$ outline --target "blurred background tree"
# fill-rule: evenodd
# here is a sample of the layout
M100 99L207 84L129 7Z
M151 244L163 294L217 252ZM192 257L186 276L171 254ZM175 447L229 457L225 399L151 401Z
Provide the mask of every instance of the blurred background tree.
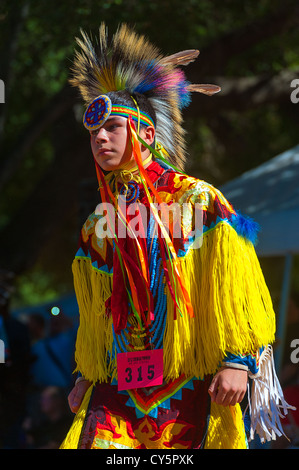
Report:
M298 143L298 106L290 101L291 81L299 75L299 6L296 0L224 1L208 0L82 0L61 2L57 0L2 0L0 8L0 79L5 83L5 103L0 105L0 186L1 190L0 213L0 267L14 271L17 276L16 304L46 300L72 290L71 264L76 248L79 230L82 223L95 206L97 198L97 183L89 143L89 136L81 124L83 111L78 94L67 84L75 46L74 37L79 35L80 28L95 34L101 21L105 21L112 33L120 22L126 22L148 37L167 55L191 47L202 51L197 61L186 69L187 78L196 83L216 83L222 87L222 92L211 98L194 94L192 103L184 115L189 153L187 172L218 186L269 159Z

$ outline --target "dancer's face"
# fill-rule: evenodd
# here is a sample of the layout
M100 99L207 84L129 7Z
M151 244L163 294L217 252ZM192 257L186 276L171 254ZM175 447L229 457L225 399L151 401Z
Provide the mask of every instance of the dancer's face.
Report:
M92 152L95 159L101 168L106 171L111 171L122 168L127 163L133 160L132 145L128 135L127 118L119 116L111 116L103 125L102 127L94 131L90 131ZM154 128L149 127L149 128L140 130L140 137L150 145L154 139ZM142 156L145 157L149 154L149 151L141 147Z
M132 157L132 147L130 141L129 143L127 128L127 119L120 116L112 116L104 123L102 127L94 131L90 131L91 137L91 146L94 157L97 162L102 169L108 171L112 171L122 167L125 163L129 162Z

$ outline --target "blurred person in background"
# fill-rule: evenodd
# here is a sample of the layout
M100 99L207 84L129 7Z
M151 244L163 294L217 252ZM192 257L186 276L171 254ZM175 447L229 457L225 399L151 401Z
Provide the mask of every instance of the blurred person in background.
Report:
M41 391L38 404L39 412L34 416L29 416L24 420L23 429L26 436L26 448L43 449L57 449L69 427L72 419L71 414L68 407L67 396L64 390L58 387L50 386L51 387L46 387Z
M53 385L68 390L72 383L72 374L74 367L74 355L75 333L72 320L65 315L61 310L58 315L51 315L49 325L49 332L43 337L35 342L32 347L32 353L34 357L34 363L32 364L31 371L33 384L39 389Z
M46 331L46 321L44 315L41 314L36 312L32 312L34 313L29 314L27 322L28 327L30 336L31 343L33 344L37 341L45 337Z

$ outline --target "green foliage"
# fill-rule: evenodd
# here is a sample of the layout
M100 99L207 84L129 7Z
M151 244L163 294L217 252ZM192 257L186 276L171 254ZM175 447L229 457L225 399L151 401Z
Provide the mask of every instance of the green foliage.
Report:
M52 301L62 294L62 293L51 273L43 271L40 267L36 267L35 269L18 277L15 288L15 294L12 299L11 309L15 309L24 306L31 305L31 306Z
M291 15L296 6L296 0L286 0L284 8L280 0L241 1L190 0L104 0L50 1L2 0L0 7L0 79L4 80L6 87L6 104L0 106L0 164L4 168L8 162L15 164L1 191L0 210L0 229L8 226L22 207L26 198L30 196L59 157L59 150L62 139L71 140L62 128L63 123L58 120L48 125L38 135L34 135L36 122L43 119L41 112L48 113L50 104L67 84L75 46L75 36L80 36L80 27L96 36L100 22L105 21L111 31L115 30L120 22L126 22L148 37L166 53L170 54L186 48L197 48L201 50L199 60L202 65L202 76L198 76L199 82L206 82L206 76L241 77L265 76L270 77L286 69L296 71L299 67L299 56L297 46L299 38L298 22ZM294 118L295 112L274 99L263 107L236 109L217 110L214 115L190 117L186 111L186 123L190 157L188 168L194 175L207 179L217 185L259 164L297 143L297 124ZM22 278L20 294L24 300L46 298L56 292L56 278L49 273L38 276L37 272L27 280ZM270 26L264 35L259 22L269 22L273 16L273 33ZM279 12L289 14L288 21L279 29ZM23 144L30 136L31 140L22 155ZM78 128L74 126L74 133L80 132Z

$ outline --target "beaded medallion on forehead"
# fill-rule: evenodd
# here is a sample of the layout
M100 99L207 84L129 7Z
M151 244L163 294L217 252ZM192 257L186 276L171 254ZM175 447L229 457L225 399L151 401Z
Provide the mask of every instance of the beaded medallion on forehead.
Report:
M101 127L107 120L111 113L112 105L111 101L109 97L105 95L101 95L95 99L88 107L84 115L83 119L83 123L85 127L89 130L94 130Z

